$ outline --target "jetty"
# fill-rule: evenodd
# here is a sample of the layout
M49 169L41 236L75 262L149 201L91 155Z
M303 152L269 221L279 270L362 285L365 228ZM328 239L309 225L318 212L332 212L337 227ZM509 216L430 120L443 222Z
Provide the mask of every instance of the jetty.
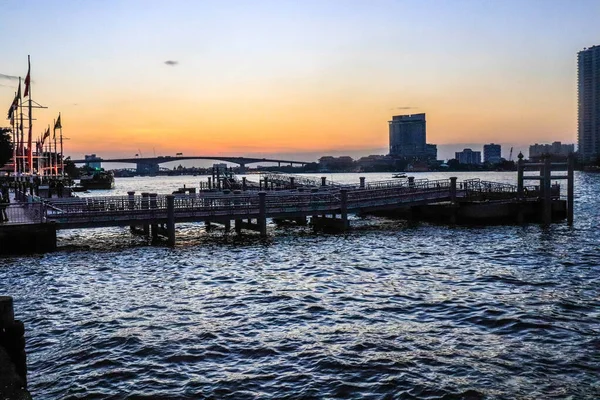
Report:
M222 189L216 188L197 192L183 191L173 194L141 193L130 192L125 196L105 196L44 199L31 194L22 184L14 188L14 202L7 207L9 222L0 224L0 241L5 249L17 251L20 243L26 242L37 251L50 251L56 248L56 230L83 229L119 226L129 227L132 232L158 239L163 236L171 246L176 243L176 223L201 222L209 229L214 225L221 225L227 233L233 228L238 235L247 229L267 237L268 218L277 223L286 221L301 225L309 224L315 229L343 232L351 228L349 215L374 215L433 221L443 223L473 223L477 224L539 222L546 223L567 218L569 223L573 223L573 172L571 167L567 175L552 175L549 162L534 166L541 172L534 176L525 175L526 167L519 170L519 181L517 185L471 179L460 181L455 177L437 180L407 178L366 183L363 177L355 184L330 184L325 177L296 187L297 176L287 176L287 187L282 188L285 174L277 174L280 190L271 190L275 178L271 175L263 177L260 190ZM560 185L551 183L551 179L569 179L567 199L561 196ZM522 183L529 179L538 180L542 184L528 185Z

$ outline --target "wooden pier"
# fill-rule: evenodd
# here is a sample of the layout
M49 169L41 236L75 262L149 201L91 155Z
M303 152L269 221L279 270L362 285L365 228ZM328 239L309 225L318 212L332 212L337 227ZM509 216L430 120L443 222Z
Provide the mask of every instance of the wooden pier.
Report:
M545 220L547 199L550 198L550 218L567 218L572 222L572 200L568 203L571 207L566 211L560 196L560 187L556 185L536 186L513 185L474 179L459 181L453 177L441 180L417 180L413 178L365 183L364 177L355 185L327 184L325 177L318 181L297 182L294 178L278 174L277 178L270 176L260 185L264 189L279 186L279 190L227 190L196 191L188 190L174 194L141 193L129 192L127 196L114 196L42 199L31 195L25 190L17 189L15 198L22 200L10 207L27 211L27 219L20 224L13 222L0 225L0 234L11 225L29 225L28 230L50 227L50 235L57 230L126 226L131 230L154 238L165 237L171 246L176 242L176 224L186 222L203 222L208 230L214 224L220 224L228 231L233 227L238 235L244 230L258 231L262 237L267 235L267 219L305 224L308 220L314 228L344 231L350 228L349 214L373 214L394 216L400 211L410 215L452 223L474 220L500 219L506 222L510 217L515 223L527 220ZM287 181L291 188L282 188Z

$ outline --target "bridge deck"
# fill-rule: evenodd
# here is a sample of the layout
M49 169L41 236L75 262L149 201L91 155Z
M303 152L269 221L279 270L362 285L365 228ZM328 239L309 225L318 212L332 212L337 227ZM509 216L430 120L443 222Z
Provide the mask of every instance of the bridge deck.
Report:
M340 214L343 208L349 213L367 212L443 202L451 200L453 190L449 179L436 181L422 180L412 182L395 180L369 183L362 188L354 186L327 186L310 192L288 191L279 191L267 192L265 199L265 217L270 218L291 218L325 214ZM57 223L57 229L137 225L146 223L161 224L167 222L167 195L158 195L150 198L139 196L114 196L61 199L54 199L44 204L44 221ZM234 220L259 218L261 212L258 192L228 193L203 192L196 194L183 194L175 195L174 214L175 222ZM456 199L475 199L483 197L494 199L509 199L516 198L516 186L476 180L458 182L454 190ZM530 198L538 195L534 188L529 188L528 194ZM342 193L344 191L346 199L343 206Z

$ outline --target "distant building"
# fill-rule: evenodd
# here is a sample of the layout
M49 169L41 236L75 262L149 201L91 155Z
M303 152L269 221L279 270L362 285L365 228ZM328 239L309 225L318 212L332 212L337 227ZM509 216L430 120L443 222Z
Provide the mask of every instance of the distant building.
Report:
M460 152L455 152L455 157L460 164L481 164L481 151L474 151L470 148L466 148Z
M487 144L483 146L484 163L497 164L501 162L501 145L492 143L491 144Z
M404 115L393 116L391 121L388 121L389 125L389 155L396 157L400 157L414 159L425 159L436 158L437 154L437 149L435 145L428 145L426 142L426 113L420 113L422 114Z
M101 163L102 159L101 158L96 156L96 154L93 154L89 155L85 155L84 158L86 166L87 166L94 169L101 169Z
M212 167L214 170L220 172L218 173L223 173L227 171L228 169L228 167L226 163L214 163Z
M324 170L343 170L352 169L354 165L354 160L349 156L342 156L338 157L328 156L324 156L319 159L319 167Z
M600 46L597 45L583 50L578 53L578 153L581 161L586 162L595 161L600 155Z
M575 149L574 144L563 144L559 141L548 144L538 144L530 145L529 150L529 158L533 160L539 160L543 155L548 155L554 158L566 158L569 154L574 153Z

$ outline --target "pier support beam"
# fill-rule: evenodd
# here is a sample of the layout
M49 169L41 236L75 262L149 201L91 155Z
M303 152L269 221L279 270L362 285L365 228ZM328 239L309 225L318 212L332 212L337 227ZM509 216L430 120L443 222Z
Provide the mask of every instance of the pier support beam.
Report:
M455 204L456 202L457 188L457 177L450 177L450 200L452 204Z
M340 200L342 226L342 230L345 231L349 228L348 217L347 204L348 194L348 190L346 189L342 189L340 190L340 194L341 202Z
M265 237L267 236L266 213L266 192L260 192L258 193L259 197L259 217L257 222L258 222L261 237Z
M523 199L524 195L524 163L523 159L524 157L522 153L519 153L518 157L517 166L518 171L517 182L517 195L519 200Z
M175 195L166 195L167 205L167 223L168 245L173 247L175 244L175 209L174 205Z
M544 158L543 173L543 224L550 224L552 219L552 211L551 188L551 161L548 156Z
M149 209L149 193L143 191L142 195L141 208L146 210ZM144 223L143 226L143 231L145 236L149 236L150 232L150 228L148 223Z
M132 211L135 209L135 191L129 191L127 192L128 196L128 208L131 212ZM132 225L130 227L131 232L133 232L136 230L136 226Z
M149 196L149 201L150 209L154 211L151 212L154 213L157 208L157 193L150 193ZM151 236L153 241L156 241L158 238L158 225L156 222L151 224Z
M569 225L573 225L574 213L574 155L570 154L568 159L567 182L567 221Z

